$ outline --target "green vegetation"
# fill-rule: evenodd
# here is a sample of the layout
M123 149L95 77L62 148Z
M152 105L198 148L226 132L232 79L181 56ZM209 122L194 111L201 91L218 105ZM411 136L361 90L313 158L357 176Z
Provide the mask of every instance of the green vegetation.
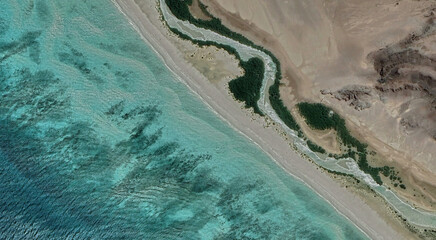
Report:
M272 107L283 122L291 129L297 131L299 137L303 137L303 134L300 127L295 120L286 106L284 106L283 102L280 96L279 90L280 80L276 79L274 84L269 88L269 99Z
M381 172L385 177L389 177L391 168L387 166L386 166L382 168Z
M299 137L303 137L304 135L300 127L292 115L289 110L284 104L280 96L279 85L280 87L280 81L282 78L281 71L281 67L280 63L276 57L268 50L262 48L260 49L270 56L276 66L276 74L274 83L270 86L269 91L269 97L270 103L272 107L282 121L291 129L297 132Z
M352 136L346 127L345 122L340 116L331 109L319 103L311 103L304 102L297 104L299 111L309 126L317 130L333 129L337 131L338 137L342 142L342 143L348 147L348 151L342 155L334 155L335 158L348 157L352 158L356 160L360 169L364 172L372 176L372 177L380 186L383 183L379 173L381 173L386 177L390 177L391 180L395 180L399 179L394 171L392 167L385 166L381 167L373 167L369 165L367 157L368 154L366 149L368 145L362 143Z
M253 107L255 113L258 113L259 115L263 115L258 106L257 103L260 97L260 89L262 85L262 81L264 76L264 64L262 60L258 58L251 58L248 62L242 61L240 63L241 67L245 70L245 75L233 80L229 82L229 86L230 90L234 95L236 99L240 100L245 102L247 108Z
M240 67L244 69L245 75L229 82L229 88L235 97L237 99L245 102L246 109L253 107L255 114L263 115L258 106L257 103L260 97L260 90L262 83L264 72L264 64L260 58L253 58L243 62L237 51L232 47L211 41L202 41L193 39L176 29L171 28L169 29L184 39L189 40L200 46L208 46L212 45L225 50L236 57L239 61ZM233 32L221 24L221 21L208 13L205 6L200 2L200 6L204 12L211 16L211 20L207 20L195 19L191 14L189 10L188 5L192 4L192 1L166 0L166 3L174 15L181 20L186 20L199 27L212 30L220 34L246 44L254 45L253 43L241 35Z
M321 168L330 173L333 174L340 176L350 177L354 179L354 181L355 179L357 183L360 183L360 180L355 177L354 175L345 173L332 170L325 168L321 166L320 166Z
M204 14L210 18L213 18L214 16L208 12L210 11L207 10L207 6L205 5L200 1L198 1L199 6L201 10Z
M169 0L165 0L173 15L182 20L186 20L199 27L209 29L241 43L262 51L269 55L277 67L275 80L273 84L269 89L269 99L272 107L284 123L291 129L297 131L298 136L302 138L303 134L299 126L287 108L283 103L280 97L279 89L281 77L282 79L281 72L280 63L276 57L269 51L261 47L256 45L241 34L233 32L222 24L220 19L212 16L207 10L205 6L201 9L206 12L211 16L211 20L207 20L195 19L191 14L189 10L188 5L192 4L192 1ZM224 49L230 53L235 55L240 61L241 59L239 55L234 48L228 49L227 46L220 45L214 42L208 41L207 42L194 40L185 35L185 39L193 40L193 42L200 45L214 45ZM183 34L177 30L176 34ZM259 107L256 105L255 111ZM201 1L199 6L202 6Z
M305 118L308 125L315 129L319 130L332 129L336 130L339 137L344 145L351 146L355 147L358 152L365 152L366 144L361 143L357 139L350 135L349 131L346 127L344 119L343 119L329 108L319 103L312 103L302 102L297 105L298 108L303 117Z
M323 154L326 153L325 149L309 140L307 140L307 144L309 148L310 149L314 152L318 152Z
M196 26L214 31L224 36L228 37L237 41L244 44L258 48L253 42L252 42L242 35L238 33L232 31L226 27L222 24L220 19L213 16L209 13L203 4L202 11L208 14L212 18L209 20L196 19L190 12L188 6L192 4L192 0L185 1L177 0L165 0L166 3L173 15L179 19L188 21ZM200 8L202 5L200 3Z
M383 168L378 167L374 167L370 166L367 160L367 156L366 151L365 152L359 153L359 157L357 162L360 169L364 172L372 176L373 179L380 185L382 185L383 182L382 181L379 173L381 172Z
M277 69L274 82L269 89L269 99L272 107L283 122L291 129L296 131L299 137L303 137L304 135L300 127L280 97L279 86L280 88L281 72L280 63L276 57L269 51L255 44L240 34L232 31L223 25L222 26L221 20L211 15L207 10L206 6L200 2L200 9L212 19L208 20L195 19L190 12L188 6L192 4L192 0L165 0L173 15L182 20L188 21L196 26L214 31L219 34L230 38L241 43L262 51L269 55L276 65ZM341 157L350 157L356 160L362 171L371 175L378 184L382 184L380 173L394 181L398 180L401 184L401 180L393 170L387 166L381 167L374 167L370 166L367 160L367 145L360 142L350 134L343 119L329 108L321 104L312 104L303 102L297 105L301 113L305 118L307 123L312 127L321 130L335 128L342 143L348 147L348 152ZM223 49L232 54L240 61L240 66L245 70L245 76L233 80L229 83L230 91L234 94L235 98L245 102L247 108L252 107L256 113L262 114L257 105L257 101L260 95L261 82L263 77L264 67L263 63L261 69L255 68L259 66L261 60L254 58L246 62L242 61L237 51L232 47L211 41L201 41L193 39L174 28L169 28L183 39L191 40L195 44L202 46L207 46L212 45ZM308 141L309 148L313 151L325 153L324 149L312 142ZM341 156L329 154L329 156L340 157ZM335 172L333 173L341 175L340 173ZM402 183L400 187L404 186Z
M192 0L187 0L183 1L179 0L167 0L165 1L170 10L175 17L181 20L186 20L190 22L194 22L196 20L192 15L189 10L189 8L188 6L192 4Z
M226 51L230 54L235 56L240 62L241 60L239 54L236 49L230 46L218 43L211 41L205 41L193 39L191 38L187 35L181 32L177 29L169 27L170 30L176 34L182 39L188 40L201 47L204 46L215 46L218 48L220 48Z

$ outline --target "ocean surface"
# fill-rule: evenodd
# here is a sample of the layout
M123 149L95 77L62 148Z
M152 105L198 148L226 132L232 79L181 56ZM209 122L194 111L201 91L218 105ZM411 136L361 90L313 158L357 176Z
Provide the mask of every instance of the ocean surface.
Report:
M343 239L365 239L364 235L350 222L339 214L325 201L301 182L288 175L257 147L235 131L212 112L171 73L156 54L140 38L109 0L0 0L0 239Z

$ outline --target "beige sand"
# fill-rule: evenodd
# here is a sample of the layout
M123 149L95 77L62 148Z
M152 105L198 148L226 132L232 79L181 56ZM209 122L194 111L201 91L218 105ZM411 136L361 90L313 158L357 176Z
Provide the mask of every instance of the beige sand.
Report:
M398 43L413 32L419 32L429 19L434 17L435 1L353 0L315 0L311 1L289 0L203 0L212 14L221 18L224 24L245 35L250 39L272 51L279 59L283 69L285 86L280 89L285 104L291 109L297 101L305 100L325 103L334 109L347 120L348 127L379 154L379 165L387 164L398 169L407 189L392 188L419 208L436 211L436 142L432 133L436 117L434 110L423 110L428 104L415 92L398 95L373 92L371 96L364 96L372 107L358 111L348 101L340 101L330 95L322 95L321 90L336 91L351 85L369 86L373 89L378 77L371 62L367 57L371 53L390 44ZM429 56L435 55L435 37L429 36L425 39L417 40L413 48ZM420 71L432 75L431 70Z
M342 153L340 144L338 140L337 141L337 136L336 131L332 129L320 131L318 130L312 130L306 123L303 117L301 116L295 107L291 112L294 117L296 121L300 126L305 136L310 140L316 143L320 146L324 148L328 153L336 154L340 154Z
M292 175L300 179L324 198L341 213L348 218L373 239L405 239L410 237L396 231L379 216L377 212L372 209L363 201L336 182L327 175L319 171L316 166L304 159L292 149L274 127L268 127L268 121L261 118L254 118L252 114L246 110L242 110L242 104L235 101L228 92L226 80L213 84L207 79L195 68L185 60L184 54L176 46L179 41L173 34L169 34L159 17L155 1L143 1L137 0L138 5L132 0L117 0L115 1L141 35L159 54L167 66L180 77L183 82L194 92L220 117L236 130L255 143L283 168Z
M198 0L193 0L192 3L192 4L189 8L190 11L193 16L198 19L206 20L210 20L211 18L206 14L202 11Z

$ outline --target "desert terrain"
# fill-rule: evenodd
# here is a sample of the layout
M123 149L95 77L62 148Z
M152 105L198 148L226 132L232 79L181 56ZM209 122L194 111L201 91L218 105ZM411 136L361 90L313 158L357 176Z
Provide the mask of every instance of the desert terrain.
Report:
M296 115L295 104L301 101L320 102L332 108L346 119L347 126L357 138L369 144L369 149L376 154L369 160L373 166L388 165L394 167L406 188L400 188L388 179L383 179L385 183L406 200L416 207L432 211L436 211L436 29L436 2L408 0L397 1L389 0L350 1L330 0L299 1L295 0L238 0L203 0L209 12L221 19L225 25L238 32L271 51L280 61L284 77L280 91L285 104ZM327 149L338 151L338 144L330 142L334 133L310 131L301 118L297 117L308 138Z
M132 25L163 59L168 68L172 71L221 118L236 130L245 136L267 153L276 163L293 176L301 180L325 199L341 213L372 238L388 239L392 237L399 239L414 239L416 236L406 229L402 218L397 216L397 212L385 206L385 202L374 194L363 182L353 191L346 190L354 184L355 180L347 177L335 176L323 170L300 155L292 148L286 136L277 125L272 124L271 120L254 114L251 110L245 109L243 103L235 101L229 90L228 81L242 74L236 59L225 51L214 47L199 47L186 40L181 39L167 28L160 15L158 1L131 0L125 1L114 1L119 8L127 17ZM331 138L332 132L324 132L324 136L315 136L321 139ZM196 18L207 18L207 16L197 12ZM332 144L331 148L336 149L338 145ZM189 10L198 11L197 7ZM357 197L356 194L363 197Z

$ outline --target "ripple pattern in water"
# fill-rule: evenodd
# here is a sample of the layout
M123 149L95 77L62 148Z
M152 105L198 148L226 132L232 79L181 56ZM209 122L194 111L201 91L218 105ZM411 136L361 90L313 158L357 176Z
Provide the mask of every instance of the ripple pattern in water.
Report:
M151 49L143 42L109 0L75 1L12 0L3 2L0 11L0 163L0 238L17 239L264 239L364 239L364 235L306 186L287 175L256 147L220 120L183 85L175 79Z

